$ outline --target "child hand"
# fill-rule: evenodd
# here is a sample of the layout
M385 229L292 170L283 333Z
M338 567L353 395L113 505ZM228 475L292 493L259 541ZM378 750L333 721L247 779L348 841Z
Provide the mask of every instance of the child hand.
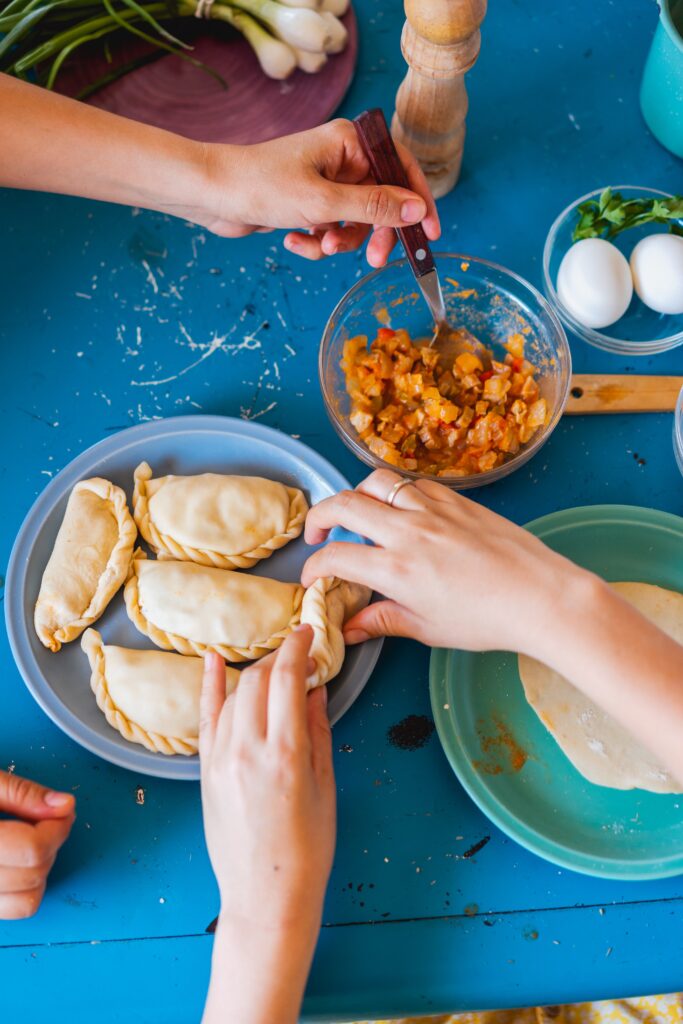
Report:
M306 679L312 630L304 625L290 634L277 652L242 671L237 690L225 699L225 665L215 653L206 657L200 716L200 749L203 807L207 845L220 890L221 907L214 951L214 966L205 1020L296 1021L319 929L324 895L334 853L336 817L331 741L324 686L306 695Z
M45 890L47 877L59 849L67 838L75 819L75 803L72 795L52 791L36 783L6 772L0 772L0 810L21 820L0 820L0 920L27 918L36 913Z
M217 656L207 657L201 709L200 754L202 765L202 793L207 843L221 893L222 912L248 922L261 916L270 924L287 924L305 902L318 918L333 856L335 836L335 796L330 734L324 687L306 695L307 656L312 637L311 627L301 627L289 636L279 651L243 670L236 692L225 699L223 661Z
M554 594L561 588L565 593L575 580L589 575L546 547L534 536L489 510L433 481L420 480L400 489L391 508L386 502L394 484L402 478L394 472L381 470L370 475L354 492L342 492L314 506L307 517L305 537L308 544L320 544L337 525L373 540L375 548L347 543L329 543L314 553L303 566L302 581L308 587L316 578L333 575L365 584L389 599L369 605L348 622L344 631L347 643L358 643L371 636L390 635L410 636L432 646L453 646L471 650L512 649L540 656Z

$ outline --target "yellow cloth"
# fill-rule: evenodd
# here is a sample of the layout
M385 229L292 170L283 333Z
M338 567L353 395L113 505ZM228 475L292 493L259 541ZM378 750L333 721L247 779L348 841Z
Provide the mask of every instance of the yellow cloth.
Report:
M671 994L630 999L537 1008L474 1012L417 1019L413 1018L396 1021L378 1021L373 1024L683 1024L683 995Z

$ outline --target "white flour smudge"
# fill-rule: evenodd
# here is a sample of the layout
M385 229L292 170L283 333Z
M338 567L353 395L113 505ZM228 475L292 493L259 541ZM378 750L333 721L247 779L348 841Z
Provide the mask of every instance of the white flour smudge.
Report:
M218 336L214 334L214 336L206 346L198 345L197 347L204 349L199 358L176 373L164 378L156 379L152 379L145 381L131 381L131 386L142 387L151 387L169 383L186 374L210 357L217 351L222 349L229 335ZM234 346L226 346L231 349Z
M251 409L240 408L240 415L242 419L249 420L254 420L266 414L274 409L278 405L277 401L273 401L266 407L254 413L252 413Z
M143 259L141 262L144 269L145 269L147 276L147 281L152 287L155 294L159 293L159 289L157 281L147 260Z

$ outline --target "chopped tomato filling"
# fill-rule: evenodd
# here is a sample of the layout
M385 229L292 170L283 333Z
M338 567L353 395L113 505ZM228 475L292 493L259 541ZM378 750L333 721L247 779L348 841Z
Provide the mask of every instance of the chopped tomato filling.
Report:
M505 346L507 353L502 363L492 357L488 369L472 351L459 354L451 367L439 361L439 350L411 340L406 331L382 327L370 346L366 336L352 337L345 342L341 364L351 402L351 424L371 451L394 467L440 476L462 476L488 471L506 462L546 424L549 413L535 377L537 369L524 355L525 339L520 333L511 334Z

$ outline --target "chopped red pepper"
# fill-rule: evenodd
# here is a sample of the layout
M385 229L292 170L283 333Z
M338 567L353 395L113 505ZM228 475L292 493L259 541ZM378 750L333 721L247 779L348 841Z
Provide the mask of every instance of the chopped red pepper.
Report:
M493 376L493 370L487 370L489 371L482 372L479 376L481 381L483 382L489 379Z
M379 328L377 337L383 341L392 337L396 332L392 329L384 327Z

